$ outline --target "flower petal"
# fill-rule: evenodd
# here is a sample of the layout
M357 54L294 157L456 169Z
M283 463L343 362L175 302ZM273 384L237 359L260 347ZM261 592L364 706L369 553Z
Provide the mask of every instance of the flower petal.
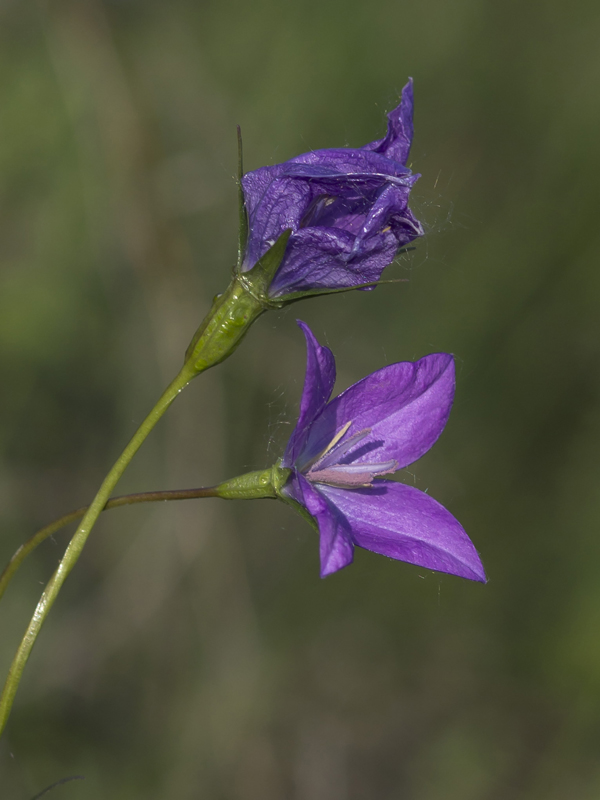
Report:
M300 176L317 180L331 178L343 179L343 181L368 181L374 185L389 181L411 185L416 180L407 167L381 153L364 148L339 148L318 150L300 155L283 164L282 174L289 176Z
M479 557L471 541L458 521L440 504L430 496L412 487L391 481L380 480L372 488L348 490L319 484L318 491L334 505L345 519L355 544L386 556L427 568L482 582L487 580ZM338 522L338 527L345 528L342 522Z
M408 211L407 207L410 189L406 187L401 187L394 185L389 185L383 189L372 206L363 226L356 239L355 249L359 248L362 241L374 233L382 230L392 221L404 233L410 235L409 241L423 234L423 228ZM405 244L404 239L400 244Z
M282 234L289 229L292 233L279 271L269 289L269 296L280 301L297 299L296 293L319 292L330 289L363 288L362 284L376 281L399 249L423 233L422 227L407 207L409 192L417 178L405 164L402 157L407 155L412 135L412 87L410 83L404 88L400 106L388 115L388 131L386 137L359 148L322 149L302 154L286 162L249 172L241 178L248 219L248 235L241 271L249 271ZM354 238L343 237L342 232L350 233Z
M242 183L249 224L249 236L244 261L243 271L248 271L287 228L297 231L312 201L320 195L331 195L337 197L355 196L357 192L364 193L376 191L387 185L397 185L407 199L410 189L418 177L411 174L409 170L378 154L359 150L344 149L318 151L299 156L298 159L308 159L307 164L295 159L285 163L259 169L245 174L242 179Z
M391 227L397 239L399 248L411 242L416 238L424 235L424 230L422 224L416 218L408 206L401 215L392 216L390 221Z
M388 130L385 138L371 143L365 146L366 149L379 153L402 164L406 164L410 150L413 136L413 91L412 77L402 90L401 104L388 114Z
M319 528L320 546L320 576L323 578L335 572L352 563L354 550L350 531L343 517L337 513L336 509L327 502L300 473L295 472L284 492L289 494L295 501L303 505L316 520Z
M246 174L242 179L244 197L248 215L249 235L244 260L243 271L249 270L286 229L297 230L305 213L313 198L313 190L307 181L281 177L282 165L271 167L265 167Z
M360 242L358 249L354 250L356 238L352 233L336 228L309 227L302 229L290 237L284 259L271 284L269 294L274 299L300 291L348 287L378 280L383 270L391 263L398 249L397 239L391 231L379 233Z
M314 422L304 448L298 451L297 463L304 465L324 449L335 433L352 420L348 435L369 428L370 432L357 444L356 448L341 459L341 463L354 463L396 460L400 469L415 461L431 448L440 435L447 421L453 401L455 384L454 360L450 354L440 353L427 356L416 362L401 362L390 365L369 375L332 400Z
M282 462L283 467L288 468L293 466L298 453L302 448L311 425L324 408L332 392L336 377L335 360L330 349L319 344L309 327L303 322L298 319L298 324L305 336L307 348L307 365L298 421L288 443Z

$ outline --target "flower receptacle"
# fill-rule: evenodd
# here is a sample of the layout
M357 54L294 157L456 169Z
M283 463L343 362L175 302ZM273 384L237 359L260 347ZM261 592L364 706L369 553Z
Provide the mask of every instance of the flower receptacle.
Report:
M192 374L196 375L226 359L236 349L255 320L265 311L271 308L281 308L284 303L270 300L268 294L269 286L283 258L291 230L286 230L250 271L244 273L236 271L230 284L225 291L214 298L210 311L196 332L185 354L185 360L190 366Z
M238 346L253 323L268 307L266 303L252 294L236 275L225 292L215 297L210 311L194 336L186 352L185 359L190 365L193 373L197 374L225 360Z
M280 492L291 474L291 470L282 468L278 464L265 470L253 471L224 482L216 487L215 492L216 496L226 499L275 499L280 497Z

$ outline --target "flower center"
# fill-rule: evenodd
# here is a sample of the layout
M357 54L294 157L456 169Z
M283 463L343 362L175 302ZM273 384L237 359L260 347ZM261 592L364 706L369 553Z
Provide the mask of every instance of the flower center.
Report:
M352 420L345 424L321 453L301 470L311 483L320 483L343 488L356 488L371 487L376 476L392 473L397 469L398 463L394 460L383 462L365 462L354 464L341 464L340 460L359 442L371 432L369 428L362 430L345 440L341 441L351 426Z

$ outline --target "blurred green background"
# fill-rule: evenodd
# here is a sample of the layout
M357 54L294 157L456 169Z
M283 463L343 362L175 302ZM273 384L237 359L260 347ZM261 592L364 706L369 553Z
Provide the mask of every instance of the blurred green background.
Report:
M386 273L409 282L306 302L260 319L238 353L189 387L147 442L120 486L121 492L206 485L269 464L279 455L295 418L304 372L304 342L293 321L300 315L336 353L340 389L387 363L445 349L458 357L458 400L440 443L403 476L444 503L464 524L487 565L487 587L432 573L358 550L354 566L324 581L319 580L317 541L311 529L282 504L205 501L117 510L102 518L34 650L0 749L1 800L27 800L57 779L80 773L86 779L59 787L47 797L93 800L388 800L594 799L600 797L600 6L591 0L421 0L417 2L208 2L201 0L60 0L37 3L0 3L0 556L3 563L36 528L91 498L106 470L180 364L182 355L212 296L226 285L236 249L235 124L243 126L247 170L315 148L360 145L379 137L409 75L415 79L416 108L412 168L422 174L411 205L428 229L417 250ZM3 677L42 587L67 544L65 532L41 547L15 580L0 607L0 665Z

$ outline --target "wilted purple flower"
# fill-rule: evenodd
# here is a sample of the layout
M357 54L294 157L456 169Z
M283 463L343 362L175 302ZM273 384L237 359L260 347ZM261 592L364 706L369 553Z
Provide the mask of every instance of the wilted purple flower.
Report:
M282 260L268 291L269 297L275 300L300 293L307 294L359 286L378 280L384 268L390 264L400 248L424 233L422 227L407 206L411 188L419 176L413 175L406 165L413 134L413 96L411 80L404 88L400 105L388 114L388 130L385 138L370 143L361 148L326 149L303 154L284 163L258 169L243 176L242 185L248 221L248 236L241 266L242 273L249 271L286 230L292 231Z
M307 341L307 368L298 421L287 446L281 465L292 472L280 495L308 511L317 523L320 535L321 576L325 577L351 563L355 545L419 566L484 582L486 577L476 550L459 522L433 498L411 486L389 480L378 480L379 476L389 474L414 462L432 447L446 424L453 400L455 381L453 356L443 353L429 355L416 362L394 363L371 374L328 402L335 382L335 360L329 348L320 346L307 325L299 322Z

